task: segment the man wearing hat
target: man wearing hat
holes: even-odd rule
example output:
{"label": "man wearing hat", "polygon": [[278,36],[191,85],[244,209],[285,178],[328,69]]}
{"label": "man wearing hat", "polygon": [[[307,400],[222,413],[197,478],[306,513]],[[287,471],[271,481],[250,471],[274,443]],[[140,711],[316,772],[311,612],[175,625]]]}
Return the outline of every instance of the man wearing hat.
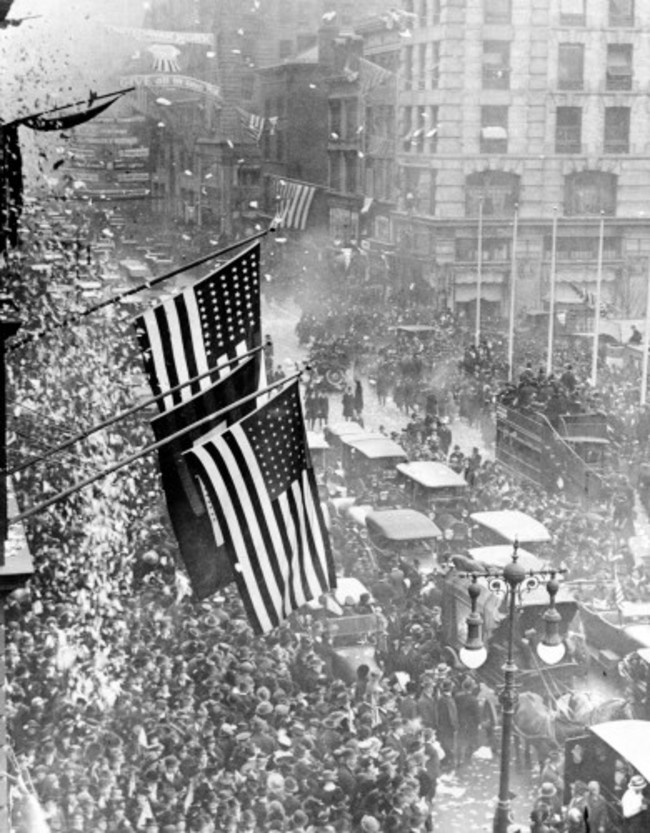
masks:
{"label": "man wearing hat", "polygon": [[621,799],[621,810],[624,821],[624,827],[625,833],[646,833],[650,828],[650,816],[648,812],[648,803],[645,798],[644,791],[647,786],[647,780],[637,773],[631,777],[626,790]]}
{"label": "man wearing hat", "polygon": [[608,833],[609,829],[609,808],[607,802],[601,794],[599,781],[594,780],[589,782],[587,786],[585,815],[588,820],[590,827],[590,833]]}
{"label": "man wearing hat", "polygon": [[445,752],[443,763],[447,769],[453,770],[456,765],[457,743],[457,736],[459,724],[457,707],[453,695],[453,682],[447,678],[442,681],[440,689],[440,696],[438,702],[438,722],[437,729],[438,739]]}
{"label": "man wearing hat", "polygon": [[555,785],[549,781],[542,784],[535,803],[533,812],[540,814],[546,811],[546,816],[550,824],[553,825],[561,821],[561,798]]}

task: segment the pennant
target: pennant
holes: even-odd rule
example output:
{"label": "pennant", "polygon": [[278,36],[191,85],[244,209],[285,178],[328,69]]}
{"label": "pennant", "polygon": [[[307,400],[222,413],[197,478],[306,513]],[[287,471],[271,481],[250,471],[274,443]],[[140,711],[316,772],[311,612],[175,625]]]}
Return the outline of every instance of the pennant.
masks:
{"label": "pennant", "polygon": [[175,46],[171,44],[152,44],[147,51],[151,53],[152,57],[154,71],[158,72],[171,73],[180,72],[181,68],[178,59],[182,52]]}
{"label": "pennant", "polygon": [[[158,449],[160,475],[170,519],[178,545],[181,559],[187,571],[192,589],[197,598],[205,598],[231,582],[234,578],[220,529],[210,518],[202,491],[190,473],[184,455],[198,439],[202,441],[221,432],[256,409],[255,399],[243,405],[235,407],[225,415],[202,425]],[[261,378],[261,351],[241,363],[233,372],[190,399],[153,419],[151,425],[157,442],[242,399],[260,388]]]}
{"label": "pennant", "polygon": [[[259,274],[260,244],[257,242],[230,261],[172,298],[149,310],[135,320],[135,326],[150,385],[154,396],[206,372],[212,367],[223,365],[261,344],[261,319]],[[160,400],[159,408],[165,410],[190,398],[230,371],[230,367],[224,367],[221,371]]]}
{"label": "pennant", "polygon": [[45,131],[68,130],[83,124],[97,116],[107,109],[119,99],[121,94],[105,102],[80,112],[63,116],[53,117],[35,116],[29,117],[19,120],[19,123],[33,130],[40,131]]}
{"label": "pennant", "polygon": [[199,477],[212,505],[230,557],[236,581],[252,625],[258,633],[267,633],[276,627],[295,610],[336,586],[334,564],[307,443],[297,380],[274,396],[265,404],[217,437],[197,445],[187,456],[190,467]]}

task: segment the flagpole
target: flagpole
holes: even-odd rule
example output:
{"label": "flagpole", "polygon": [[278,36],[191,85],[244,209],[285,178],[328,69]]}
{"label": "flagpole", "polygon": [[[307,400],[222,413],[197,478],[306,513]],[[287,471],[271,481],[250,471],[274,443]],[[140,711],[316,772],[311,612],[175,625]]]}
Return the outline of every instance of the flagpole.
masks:
{"label": "flagpole", "polygon": [[557,211],[557,207],[554,207],[552,230],[552,243],[549,292],[549,311],[548,334],[546,372],[547,376],[552,375],[553,365],[553,348],[555,307],[556,258],[557,248],[557,224],[558,220]]}
{"label": "flagpole", "polygon": [[603,266],[604,234],[604,212],[601,212],[598,253],[597,275],[595,308],[593,346],[591,374],[591,384],[594,388],[597,383],[598,361],[600,321],[601,309],[602,274]]}
{"label": "flagpole", "polygon": [[509,313],[508,350],[508,378],[511,383],[514,377],[514,329],[516,290],[517,268],[518,221],[519,205],[515,204],[512,245],[511,268],[510,302]]}
{"label": "flagpole", "polygon": [[169,279],[231,252],[237,249],[248,245],[265,236],[274,229],[273,223],[269,228],[207,255],[155,278],[79,312],[52,324],[34,333],[28,334],[9,345],[7,350],[11,351],[37,340],[54,331],[65,327],[118,302],[127,297],[152,288]]}
{"label": "flagpole", "polygon": [[647,290],[644,340],[643,345],[642,369],[641,390],[641,405],[645,405],[647,398],[648,357],[650,349],[650,257],[648,263]]}
{"label": "flagpole", "polygon": [[221,418],[234,409],[262,396],[270,391],[288,384],[296,380],[301,376],[303,371],[298,372],[245,396],[224,408],[199,420],[167,437],[149,445],[139,451],[108,467],[100,473],[87,478],[61,492],[44,502],[8,519],[7,526],[22,522],[31,517],[42,512],[54,504],[67,498],[90,485],[172,442],[201,426]]}
{"label": "flagpole", "polygon": [[116,423],[179,391],[236,363],[242,362],[263,350],[263,346],[259,346],[228,361],[212,368],[200,374],[134,406],[69,438],[64,442],[49,449],[43,454],[38,457],[24,462],[6,472],[7,478],[26,469],[39,464],[95,433]]}
{"label": "flagpole", "polygon": [[91,103],[115,96],[123,95],[135,90],[135,86],[121,89],[111,92],[93,96],[92,94],[86,99],[58,106],[22,117],[4,125],[4,127],[23,124],[26,121],[73,107]]}
{"label": "flagpole", "polygon": [[481,301],[482,279],[482,261],[483,255],[482,251],[483,235],[483,197],[479,202],[478,228],[477,257],[476,311],[475,334],[475,345],[478,349],[480,343],[481,327]]}

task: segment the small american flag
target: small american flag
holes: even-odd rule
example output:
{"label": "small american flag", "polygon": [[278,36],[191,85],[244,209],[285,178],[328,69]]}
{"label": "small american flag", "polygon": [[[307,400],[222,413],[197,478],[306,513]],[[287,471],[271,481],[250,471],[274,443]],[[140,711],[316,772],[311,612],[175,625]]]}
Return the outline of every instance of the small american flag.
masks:
{"label": "small american flag", "polygon": [[265,118],[239,108],[237,108],[240,118],[240,122],[245,132],[253,138],[258,143],[263,134],[265,126]]}
{"label": "small american flag", "polygon": [[279,200],[279,208],[277,222],[279,227],[305,230],[311,206],[316,190],[315,186],[300,182],[291,180],[276,178],[276,193]]}
{"label": "small american flag", "polygon": [[335,571],[330,545],[308,450],[297,382],[293,382],[251,414],[219,436],[197,445],[188,455],[190,467],[196,471],[214,509],[231,560],[239,590],[254,628],[262,634],[276,627],[293,611],[335,586]]}
{"label": "small american flag", "polygon": [[[261,318],[259,273],[260,243],[255,243],[231,261],[169,300],[149,310],[135,320],[135,327],[144,360],[145,368],[154,396],[168,389],[208,371],[211,367],[222,365],[253,348],[261,345]],[[159,408],[165,410],[189,399],[201,390],[207,390],[215,380],[230,372],[230,367],[225,367],[220,371],[159,400]]]}

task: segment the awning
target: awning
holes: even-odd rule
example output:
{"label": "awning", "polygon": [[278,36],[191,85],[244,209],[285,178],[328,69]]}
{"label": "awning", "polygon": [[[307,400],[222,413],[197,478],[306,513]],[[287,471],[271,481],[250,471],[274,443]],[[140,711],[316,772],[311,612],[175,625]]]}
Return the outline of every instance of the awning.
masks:
{"label": "awning", "polygon": [[[476,300],[477,291],[476,283],[471,285],[467,284],[456,285],[454,295],[455,303],[467,303]],[[503,300],[503,294],[501,285],[497,284],[482,284],[481,291],[481,300],[487,302],[498,303]]]}
{"label": "awning", "polygon": [[650,779],[650,757],[648,753],[650,746],[650,721],[636,720],[621,720],[619,721],[611,721],[590,727],[590,731],[602,740],[611,748],[626,762],[632,765],[645,779]]}
{"label": "awning", "polygon": [[489,140],[502,140],[508,138],[508,132],[503,126],[487,126],[482,128],[481,133],[481,138]]}

